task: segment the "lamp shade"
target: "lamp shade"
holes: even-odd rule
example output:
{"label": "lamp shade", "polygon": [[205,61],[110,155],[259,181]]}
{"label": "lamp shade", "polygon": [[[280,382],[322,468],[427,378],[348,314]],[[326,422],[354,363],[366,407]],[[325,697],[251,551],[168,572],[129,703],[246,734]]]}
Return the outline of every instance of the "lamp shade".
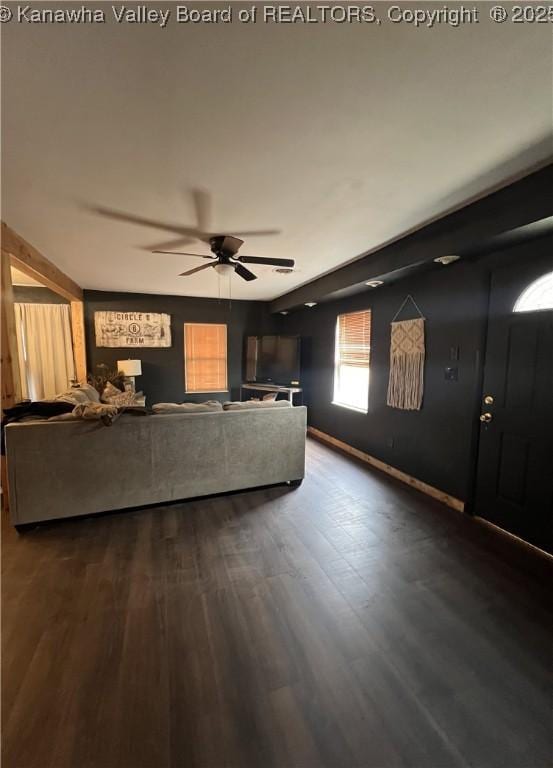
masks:
{"label": "lamp shade", "polygon": [[117,361],[117,366],[119,371],[123,372],[127,377],[131,377],[138,376],[142,375],[141,364],[141,360],[128,359],[124,360]]}

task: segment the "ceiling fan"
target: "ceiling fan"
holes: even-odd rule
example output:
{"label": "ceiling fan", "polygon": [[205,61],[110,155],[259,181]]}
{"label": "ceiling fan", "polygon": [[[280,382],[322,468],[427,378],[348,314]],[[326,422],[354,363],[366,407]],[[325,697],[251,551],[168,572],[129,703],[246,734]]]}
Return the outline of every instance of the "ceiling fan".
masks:
{"label": "ceiling fan", "polygon": [[[220,275],[235,273],[247,281],[256,280],[256,275],[242,265],[247,263],[269,265],[290,269],[294,267],[294,260],[248,256],[236,256],[244,241],[235,236],[218,234],[210,227],[211,221],[212,198],[209,192],[203,189],[191,189],[196,214],[197,226],[183,226],[179,224],[154,220],[103,207],[87,206],[92,212],[112,219],[167,231],[180,236],[178,238],[148,246],[141,246],[146,250],[156,253],[163,253],[177,255],[186,255],[210,260],[211,264],[206,264],[181,273],[181,276],[188,276],[213,266]],[[197,240],[208,243],[213,255],[204,255],[193,253],[164,250],[190,244]],[[244,236],[262,236],[279,234],[280,230],[269,229],[243,232],[238,232]]]}
{"label": "ceiling fan", "polygon": [[211,264],[204,264],[181,273],[180,276],[188,276],[208,268],[212,267],[222,276],[229,275],[234,272],[246,281],[256,280],[257,276],[243,265],[248,264],[258,264],[282,267],[293,268],[295,262],[291,259],[258,257],[254,256],[238,256],[237,254],[244,241],[231,235],[216,235],[209,238],[210,247],[213,255],[203,255],[194,253],[159,250],[154,250],[153,253],[160,253],[192,256],[210,260]]}

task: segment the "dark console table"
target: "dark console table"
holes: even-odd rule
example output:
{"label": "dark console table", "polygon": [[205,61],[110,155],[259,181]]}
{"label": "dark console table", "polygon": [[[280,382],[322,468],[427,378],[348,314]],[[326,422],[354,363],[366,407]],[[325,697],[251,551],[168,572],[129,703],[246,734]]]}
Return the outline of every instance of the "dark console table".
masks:
{"label": "dark console table", "polygon": [[300,406],[303,401],[303,390],[299,387],[287,387],[283,386],[257,383],[253,383],[242,383],[240,390],[240,400],[243,400],[243,390],[258,392],[274,392],[286,394],[289,401],[294,405],[294,395],[300,395]]}

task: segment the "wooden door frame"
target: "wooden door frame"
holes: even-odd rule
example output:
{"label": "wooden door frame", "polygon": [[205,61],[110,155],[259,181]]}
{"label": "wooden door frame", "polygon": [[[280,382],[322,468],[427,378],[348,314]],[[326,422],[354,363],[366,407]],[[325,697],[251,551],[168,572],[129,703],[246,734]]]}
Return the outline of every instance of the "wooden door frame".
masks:
{"label": "wooden door frame", "polygon": [[[20,376],[11,270],[12,266],[32,278],[70,302],[71,312],[72,342],[77,380],[85,383],[87,376],[83,292],[81,288],[33,246],[2,221],[1,226],[1,297],[2,301],[1,318],[1,348],[0,352],[1,372],[1,405],[3,410],[12,406],[21,399],[21,380]],[[8,508],[6,460],[2,455],[1,468],[2,506],[6,512]]]}
{"label": "wooden door frame", "polygon": [[10,267],[13,266],[70,302],[71,312],[72,342],[77,381],[85,383],[87,375],[83,293],[82,289],[39,251],[5,223],[1,223],[2,284],[2,320],[7,334],[2,333],[2,381],[6,383],[6,388],[2,384],[2,407],[8,407],[21,397],[20,377],[15,330],[15,320],[13,303],[13,290]]}
{"label": "wooden door frame", "polygon": [[2,249],[1,258],[1,300],[2,304],[1,313],[1,349],[0,353],[1,369],[1,401],[2,409],[11,407],[16,402],[21,399],[21,384],[14,311],[13,290],[10,268],[11,264],[9,255]]}
{"label": "wooden door frame", "polygon": [[481,428],[479,417],[482,411],[482,399],[483,393],[490,313],[491,288],[493,267],[488,270],[486,285],[486,301],[485,314],[481,331],[481,348],[476,351],[475,370],[475,385],[473,396],[472,419],[473,423],[471,432],[470,451],[469,476],[465,505],[465,512],[469,515],[474,517],[475,513],[476,487]]}

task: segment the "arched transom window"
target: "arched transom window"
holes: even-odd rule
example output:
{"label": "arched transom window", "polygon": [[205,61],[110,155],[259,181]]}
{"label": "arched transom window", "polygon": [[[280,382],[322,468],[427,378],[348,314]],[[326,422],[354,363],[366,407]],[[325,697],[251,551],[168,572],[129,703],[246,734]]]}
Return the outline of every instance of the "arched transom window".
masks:
{"label": "arched transom window", "polygon": [[521,293],[516,302],[513,309],[514,312],[526,312],[531,311],[553,309],[553,271],[542,276],[533,282]]}

